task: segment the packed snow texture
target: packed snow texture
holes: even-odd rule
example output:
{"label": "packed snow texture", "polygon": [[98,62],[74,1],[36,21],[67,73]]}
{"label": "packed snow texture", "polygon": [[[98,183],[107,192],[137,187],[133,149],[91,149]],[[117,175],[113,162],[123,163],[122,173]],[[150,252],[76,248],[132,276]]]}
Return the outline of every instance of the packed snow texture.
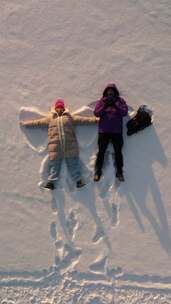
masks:
{"label": "packed snow texture", "polygon": [[[68,0],[0,0],[0,97],[1,125],[0,142],[0,185],[0,303],[5,304],[33,303],[37,304],[72,303],[94,304],[111,303],[162,304],[171,303],[171,209],[170,205],[171,189],[170,141],[171,125],[170,121],[171,111],[170,101],[171,89],[170,56],[171,38],[171,0],[154,1],[126,0],[88,1]],[[112,153],[108,154],[105,174],[101,182],[95,185],[91,178],[85,188],[78,190],[64,186],[53,193],[41,191],[37,185],[39,181],[39,172],[44,156],[35,152],[28,146],[19,126],[19,112],[22,107],[36,107],[43,112],[48,111],[56,97],[63,97],[72,112],[94,101],[101,96],[103,89],[110,82],[115,82],[123,97],[132,108],[137,109],[140,104],[147,104],[155,113],[153,125],[141,132],[128,138],[124,127],[124,138],[125,182],[120,185],[116,183],[112,162]],[[78,134],[81,152],[85,163],[92,173],[96,147],[96,133],[84,129],[84,136]],[[67,176],[64,166],[62,178]]]}

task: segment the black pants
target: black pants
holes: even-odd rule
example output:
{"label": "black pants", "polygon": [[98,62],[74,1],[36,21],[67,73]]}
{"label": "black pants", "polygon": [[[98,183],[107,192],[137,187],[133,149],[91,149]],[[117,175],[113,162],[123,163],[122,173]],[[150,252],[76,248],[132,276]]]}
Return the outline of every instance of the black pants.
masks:
{"label": "black pants", "polygon": [[111,142],[113,146],[114,150],[115,160],[115,166],[117,171],[122,172],[123,164],[123,157],[122,152],[123,142],[123,138],[122,134],[104,133],[99,133],[98,140],[98,151],[96,160],[95,165],[95,173],[100,174],[101,176],[103,164],[104,160],[105,152],[109,143]]}

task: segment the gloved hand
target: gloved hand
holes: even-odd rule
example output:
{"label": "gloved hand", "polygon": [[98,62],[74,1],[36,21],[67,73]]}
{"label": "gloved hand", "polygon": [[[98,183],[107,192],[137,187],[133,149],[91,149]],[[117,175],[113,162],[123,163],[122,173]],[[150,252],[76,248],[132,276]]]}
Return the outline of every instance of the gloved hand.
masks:
{"label": "gloved hand", "polygon": [[116,103],[116,99],[112,96],[107,96],[109,97],[105,97],[103,101],[104,101],[105,105],[105,107],[112,106]]}
{"label": "gloved hand", "polygon": [[20,126],[25,126],[26,124],[26,122],[25,121],[21,121],[19,122]]}

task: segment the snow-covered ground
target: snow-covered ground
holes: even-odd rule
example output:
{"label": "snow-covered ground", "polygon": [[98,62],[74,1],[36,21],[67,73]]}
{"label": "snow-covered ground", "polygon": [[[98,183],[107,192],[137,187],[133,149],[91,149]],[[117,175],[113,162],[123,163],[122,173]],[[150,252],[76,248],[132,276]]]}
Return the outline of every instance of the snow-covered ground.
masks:
{"label": "snow-covered ground", "polygon": [[[130,304],[171,304],[171,208],[170,204],[171,190],[170,184],[171,176],[170,154],[171,114],[170,98],[171,92],[170,54],[171,42],[171,0],[105,0],[89,0],[85,1],[71,0],[0,0],[0,111],[1,115],[0,128],[0,251],[0,303],[5,304],[46,304],[67,303],[100,304],[105,303]],[[127,138],[124,130],[125,183],[118,187],[115,183],[110,160],[104,179],[97,185],[90,183],[80,191],[56,190],[53,196],[47,192],[41,192],[37,185],[39,181],[39,169],[44,156],[32,151],[26,144],[18,123],[20,107],[34,106],[46,112],[57,97],[63,97],[71,111],[75,111],[100,97],[105,86],[110,82],[115,82],[129,105],[136,109],[140,104],[147,104],[154,109],[154,125],[131,137]],[[86,164],[92,166],[92,160],[89,159],[87,140],[92,133],[85,129],[84,136],[80,136],[82,155],[86,157]]]}

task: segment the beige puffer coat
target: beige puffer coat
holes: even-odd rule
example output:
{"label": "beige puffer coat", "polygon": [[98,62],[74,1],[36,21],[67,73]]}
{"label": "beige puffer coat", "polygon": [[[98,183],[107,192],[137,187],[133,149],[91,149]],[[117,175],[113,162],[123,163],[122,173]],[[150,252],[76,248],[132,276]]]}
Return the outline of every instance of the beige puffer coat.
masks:
{"label": "beige puffer coat", "polygon": [[96,123],[98,119],[94,117],[90,117],[75,115],[71,115],[66,109],[60,117],[57,112],[51,112],[47,114],[47,117],[41,119],[31,120],[24,122],[24,126],[29,127],[48,126],[48,147],[50,161],[55,159],[58,158],[78,157],[79,153],[79,149],[75,131],[75,126],[85,124]]}

